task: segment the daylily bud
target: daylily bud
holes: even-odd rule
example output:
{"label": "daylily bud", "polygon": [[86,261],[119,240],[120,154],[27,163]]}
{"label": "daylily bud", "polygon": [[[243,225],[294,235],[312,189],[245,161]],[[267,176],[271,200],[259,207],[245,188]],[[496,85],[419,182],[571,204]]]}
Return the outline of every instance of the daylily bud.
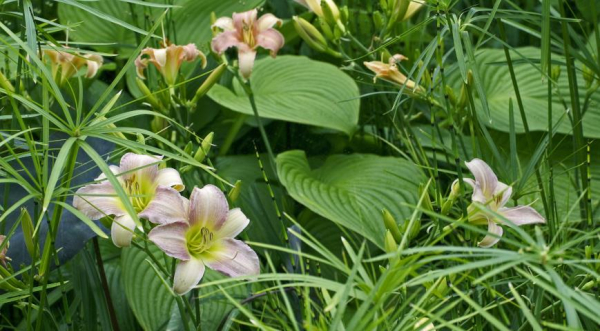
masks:
{"label": "daylily bud", "polygon": [[28,252],[33,259],[35,258],[37,251],[36,247],[33,240],[34,226],[32,220],[28,211],[26,208],[21,208],[20,221],[23,232],[23,236],[26,246]]}
{"label": "daylily bud", "polygon": [[464,82],[461,86],[459,98],[456,103],[457,108],[462,109],[466,107],[468,100],[468,91],[467,84],[464,84]]}
{"label": "daylily bud", "polygon": [[349,10],[347,6],[342,6],[340,10],[340,17],[342,24],[346,24],[348,22],[349,16]]}
{"label": "daylily bud", "polygon": [[136,139],[138,143],[145,145],[145,138],[141,133],[137,133],[136,136],[137,139]]}
{"label": "daylily bud", "polygon": [[593,259],[593,251],[591,246],[590,245],[586,245],[585,248],[585,257],[588,261],[589,260]]}
{"label": "daylily bud", "polygon": [[293,23],[296,30],[300,37],[312,48],[316,50],[321,52],[325,52],[328,48],[326,39],[323,36],[313,25],[304,19],[294,15],[293,19]]}
{"label": "daylily bud", "polygon": [[340,19],[340,12],[337,6],[333,1],[334,0],[324,0],[322,3],[322,7],[323,13],[325,20],[329,22],[331,25],[335,25]]}
{"label": "daylily bud", "polygon": [[334,33],[334,32],[327,22],[324,20],[320,19],[318,20],[321,30],[326,38],[330,40],[334,41],[337,39]]}
{"label": "daylily bud", "polygon": [[6,256],[7,251],[9,247],[9,243],[6,239],[6,236],[2,235],[0,235],[0,245],[1,247],[4,243],[4,247],[0,250],[0,265],[1,263],[4,267],[8,266],[6,264],[6,261],[10,261],[10,258]]}
{"label": "daylily bud", "polygon": [[433,207],[430,197],[430,196],[428,191],[424,191],[424,186],[421,184],[419,187],[419,196],[422,196],[423,198],[422,206],[424,210],[432,211],[434,210]]}
{"label": "daylily bud", "polygon": [[198,100],[204,96],[218,81],[222,75],[226,70],[227,64],[223,63],[213,70],[211,73],[199,88],[196,92],[194,97],[191,102],[194,106],[198,101]]}
{"label": "daylily bud", "polygon": [[383,17],[381,12],[377,11],[376,10],[373,14],[373,22],[376,29],[379,30],[383,27]]}
{"label": "daylily bud", "polygon": [[457,102],[456,96],[453,89],[450,86],[446,85],[445,88],[445,92],[448,97],[449,103],[455,106],[456,106]]}
{"label": "daylily bud", "polygon": [[595,79],[594,73],[588,66],[584,65],[583,66],[582,70],[583,72],[583,77],[586,84],[586,87],[589,89],[592,85]]}
{"label": "daylily bud", "polygon": [[158,133],[162,131],[162,130],[166,128],[167,124],[166,120],[164,118],[157,116],[155,116],[151,122],[151,128],[152,132]]}
{"label": "daylily bud", "polygon": [[422,318],[416,322],[413,329],[415,330],[426,331],[436,331],[436,329],[433,323],[432,324],[428,318]]}
{"label": "daylily bud", "polygon": [[211,148],[214,135],[214,132],[210,132],[203,140],[200,147],[199,148],[194,156],[195,160],[199,162],[202,162],[209,153]]}
{"label": "daylily bud", "polygon": [[14,87],[10,82],[3,74],[0,70],[0,87],[9,92],[13,92],[15,91]]}
{"label": "daylily bud", "polygon": [[384,244],[385,249],[386,253],[392,253],[396,252],[398,247],[393,235],[392,235],[390,230],[386,230]]}
{"label": "daylily bud", "polygon": [[230,191],[228,194],[229,199],[232,203],[236,201],[237,201],[241,192],[241,188],[242,182],[241,180],[237,180],[234,185],[234,186]]}
{"label": "daylily bud", "polygon": [[561,66],[557,65],[553,65],[551,68],[551,79],[554,81],[558,81],[559,77],[560,79],[561,71]]}
{"label": "daylily bud", "polygon": [[192,151],[193,145],[192,141],[189,141],[184,148],[184,153],[189,155]]}
{"label": "daylily bud", "polygon": [[161,108],[160,103],[144,82],[140,78],[136,77],[136,84],[140,90],[144,95],[146,99],[151,106],[156,109],[160,109]]}
{"label": "daylily bud", "polygon": [[402,234],[393,216],[387,209],[383,209],[382,214],[383,219],[385,228],[390,231],[395,240],[398,242],[402,239]]}
{"label": "daylily bud", "polygon": [[[419,233],[421,229],[421,221],[418,217],[414,222],[407,237],[409,240],[415,238]],[[405,220],[401,226],[400,227],[400,231],[402,234],[406,233],[410,224],[410,220]]]}

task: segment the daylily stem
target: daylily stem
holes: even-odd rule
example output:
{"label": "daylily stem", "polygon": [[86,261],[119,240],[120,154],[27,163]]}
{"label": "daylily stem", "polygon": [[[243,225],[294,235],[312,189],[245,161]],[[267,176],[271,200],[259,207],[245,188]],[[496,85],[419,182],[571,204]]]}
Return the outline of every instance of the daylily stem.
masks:
{"label": "daylily stem", "polygon": [[100,277],[104,294],[108,308],[108,311],[113,331],[118,331],[120,330],[110,292],[106,276],[102,258],[99,246],[97,237],[94,237],[93,240],[94,249],[96,257],[96,260]]}
{"label": "daylily stem", "polygon": [[[249,78],[246,83],[241,83],[248,97],[255,117],[263,140],[271,163],[272,169],[276,169],[275,157],[273,152],[265,130],[260,119],[253,92],[251,86]],[[241,78],[237,77],[241,82]]]}

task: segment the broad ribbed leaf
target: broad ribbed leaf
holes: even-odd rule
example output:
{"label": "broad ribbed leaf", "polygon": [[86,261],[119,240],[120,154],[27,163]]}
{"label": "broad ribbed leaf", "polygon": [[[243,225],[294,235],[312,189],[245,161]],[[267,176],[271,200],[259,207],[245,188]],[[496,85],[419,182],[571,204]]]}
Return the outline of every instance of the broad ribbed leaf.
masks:
{"label": "broad ribbed leaf", "polygon": [[[313,60],[300,56],[281,56],[274,59],[266,58],[256,62],[251,78],[252,86],[260,117],[312,125],[342,131],[350,135],[357,127],[359,111],[359,91],[357,86],[351,78],[333,65]],[[249,99],[235,80],[234,85],[234,91],[220,85],[215,85],[209,92],[209,96],[215,101],[223,106],[238,112],[253,115]]]}
{"label": "broad ribbed leaf", "polygon": [[277,167],[280,180],[294,199],[318,214],[363,235],[382,248],[385,230],[381,214],[383,208],[388,209],[395,217],[398,222],[408,218],[413,210],[409,205],[416,205],[418,197],[418,186],[423,180],[423,175],[415,165],[403,159],[365,154],[335,155],[328,158],[322,166],[317,169],[312,169],[303,151],[296,150],[283,153],[277,157]]}
{"label": "broad ribbed leaf", "polygon": [[[524,133],[523,123],[517,107],[515,94],[506,62],[504,51],[500,49],[482,49],[476,55],[477,65],[484,84],[484,88],[489,105],[490,117],[483,111],[479,99],[475,100],[477,113],[481,121],[492,128],[506,132],[510,132],[509,119],[509,99],[513,100],[515,115],[515,132]],[[517,49],[511,52],[511,56],[530,131],[548,131],[548,99],[547,83],[540,78],[539,63],[541,56],[541,52],[538,48],[527,47]],[[564,105],[570,107],[569,90],[566,66],[561,66],[561,75],[558,82],[558,94],[555,90],[553,95],[552,114],[553,123],[559,122],[558,132],[571,135],[572,125],[568,117],[564,116],[567,111]],[[584,135],[591,138],[596,138],[600,137],[600,110],[600,92],[595,92],[591,97],[589,107],[583,119]],[[585,90],[585,82],[580,70],[577,77],[582,107],[584,104]],[[449,80],[458,92],[460,84],[460,75],[457,70]],[[552,54],[553,65],[565,62],[563,56]]]}
{"label": "broad ribbed leaf", "polygon": [[[157,330],[164,326],[169,321],[171,313],[171,309],[175,302],[174,298],[158,276],[152,267],[146,260],[150,259],[145,252],[136,248],[127,248],[122,250],[121,261],[123,286],[130,307],[140,324],[144,330]],[[159,249],[155,246],[151,244],[150,249],[158,258],[162,255]]]}

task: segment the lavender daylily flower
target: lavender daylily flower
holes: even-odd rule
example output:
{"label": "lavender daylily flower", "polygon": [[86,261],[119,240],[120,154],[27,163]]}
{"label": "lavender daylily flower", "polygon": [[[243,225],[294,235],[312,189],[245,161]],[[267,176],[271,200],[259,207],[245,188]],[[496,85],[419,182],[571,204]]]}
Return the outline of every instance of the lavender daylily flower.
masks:
{"label": "lavender daylily flower", "polygon": [[[476,179],[464,178],[464,182],[471,186],[473,190],[472,201],[479,204],[484,205],[489,209],[518,226],[530,224],[538,224],[547,222],[536,210],[529,206],[504,207],[512,195],[512,187],[498,181],[497,177],[491,168],[483,161],[477,158],[465,163]],[[488,233],[481,242],[477,243],[481,247],[490,247],[498,242],[504,231],[501,226],[502,220],[498,219],[479,210],[476,205],[471,204],[468,209],[469,215],[469,222],[476,225],[488,225]]]}
{"label": "lavender daylily flower", "polygon": [[[180,175],[175,169],[169,168],[159,169],[158,163],[162,160],[162,156],[151,156],[128,153],[121,158],[120,166],[111,165],[110,168],[129,197],[132,205],[138,217],[146,219],[155,224],[162,224],[173,221],[185,221],[177,216],[186,208],[187,200],[179,194],[184,188]],[[102,174],[95,180],[101,183],[87,185],[77,191],[73,200],[73,206],[92,219],[98,219],[110,215],[115,215],[111,230],[111,236],[114,244],[119,247],[130,246],[136,223],[127,212],[123,203],[119,198],[114,187],[106,178],[106,174]]]}
{"label": "lavender daylily flower", "polygon": [[224,17],[217,19],[213,25],[213,28],[218,28],[222,30],[211,42],[211,46],[214,52],[220,55],[227,49],[235,46],[238,50],[238,59],[240,72],[245,79],[249,78],[253,67],[256,54],[256,48],[261,47],[270,50],[271,57],[275,57],[278,51],[284,44],[284,36],[272,27],[276,25],[280,26],[282,22],[278,18],[271,14],[265,14],[257,20],[257,10],[255,9],[241,13],[234,13],[232,18]]}
{"label": "lavender daylily flower", "polygon": [[184,46],[180,46],[172,44],[160,49],[148,48],[143,49],[138,57],[135,61],[137,76],[145,80],[144,71],[148,66],[148,63],[152,63],[162,75],[168,85],[172,85],[176,82],[179,71],[183,61],[192,62],[199,58],[201,59],[201,64],[202,68],[206,67],[207,60],[204,54],[198,50],[195,44],[190,43]]}
{"label": "lavender daylily flower", "polygon": [[260,266],[257,254],[247,245],[241,241],[234,239],[249,224],[249,220],[238,207],[230,211],[225,195],[216,187],[212,185],[206,185],[202,189],[194,188],[190,198],[189,209],[182,210],[181,216],[185,217],[187,221],[180,221],[164,224],[156,227],[148,235],[149,239],[170,256],[180,260],[177,266],[174,277],[174,291],[182,296],[199,283],[204,274],[206,266],[231,277],[257,275],[260,271]]}

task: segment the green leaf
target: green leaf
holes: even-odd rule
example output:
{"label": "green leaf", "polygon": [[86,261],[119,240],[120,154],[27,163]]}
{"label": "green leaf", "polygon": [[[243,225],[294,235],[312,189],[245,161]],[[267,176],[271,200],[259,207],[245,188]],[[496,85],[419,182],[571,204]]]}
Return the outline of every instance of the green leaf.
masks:
{"label": "green leaf", "polygon": [[[281,56],[274,59],[268,58],[258,61],[255,65],[251,79],[258,110],[261,117],[318,126],[342,131],[350,135],[356,130],[358,121],[360,104],[358,87],[350,77],[334,66],[326,63],[311,60],[301,56]],[[252,115],[253,113],[249,100],[239,83],[234,81],[234,92],[220,85],[216,85],[207,93],[212,99],[223,106],[238,112]]]}
{"label": "green leaf", "polygon": [[[509,99],[517,100],[512,85],[505,77],[510,77],[503,51],[499,49],[483,49],[476,53],[475,57],[490,111],[490,116],[482,109],[480,100],[475,99],[476,109],[481,121],[491,128],[505,132],[510,132],[509,109]],[[517,48],[511,52],[517,80],[528,122],[531,131],[547,131],[548,125],[548,100],[547,83],[541,79],[539,69],[541,53],[540,49],[531,47]],[[553,96],[552,117],[554,124],[558,123],[558,133],[571,134],[572,126],[565,114],[567,110],[564,105],[569,105],[569,88],[565,65],[561,65],[562,73],[558,81],[558,89],[560,96],[555,92]],[[590,103],[584,117],[583,124],[585,137],[594,138],[600,137],[600,127],[596,124],[600,122],[600,93],[596,92],[591,97]],[[456,91],[460,88],[461,74],[456,72],[449,77],[449,81]],[[523,123],[520,116],[515,116],[515,133],[524,133]],[[578,71],[578,80],[581,84],[581,104],[584,105],[585,89],[581,72]],[[564,57],[556,54],[552,54],[553,65],[564,64]],[[565,103],[561,102],[561,97]]]}
{"label": "green leaf", "polygon": [[[219,327],[235,306],[218,290],[218,286],[214,285],[215,286],[204,287],[199,290],[199,294],[201,306],[201,330],[219,330]],[[247,286],[243,286],[238,286],[227,288],[227,293],[238,301],[242,301],[250,295]],[[228,277],[207,268],[204,276],[202,282],[207,283],[223,279]]]}
{"label": "green leaf", "polygon": [[304,152],[296,150],[283,153],[277,157],[277,167],[280,180],[294,199],[320,215],[361,234],[382,248],[385,230],[381,215],[383,207],[388,209],[399,223],[410,216],[413,207],[418,199],[418,185],[425,178],[420,170],[412,163],[400,158],[379,156],[366,154],[336,155],[329,157],[320,168],[312,170]]}
{"label": "green leaf", "polygon": [[[169,321],[172,307],[175,303],[175,299],[164,285],[152,267],[146,260],[150,258],[143,251],[134,247],[123,249],[121,258],[122,278],[124,290],[131,309],[144,330],[158,330]],[[158,248],[152,245],[148,248],[160,261],[162,254]]]}
{"label": "green leaf", "polygon": [[[72,0],[61,0],[58,6],[58,14],[61,24],[75,25],[69,35],[73,40],[98,44],[91,46],[100,51],[116,51],[122,57],[128,55],[137,43],[132,27],[143,27],[146,13],[155,20],[165,9],[165,2],[154,0],[143,5],[138,1],[132,1],[106,0],[80,3]],[[172,15],[172,20],[176,34],[168,36],[170,40],[177,44],[194,43],[202,49],[212,38],[210,16],[213,11],[218,16],[229,16],[234,12],[239,12],[251,9],[260,5],[264,1],[258,0],[239,1],[235,0],[177,0],[173,2],[174,7],[169,9]],[[132,9],[136,15],[131,14]],[[207,46],[204,50],[208,50]]]}

